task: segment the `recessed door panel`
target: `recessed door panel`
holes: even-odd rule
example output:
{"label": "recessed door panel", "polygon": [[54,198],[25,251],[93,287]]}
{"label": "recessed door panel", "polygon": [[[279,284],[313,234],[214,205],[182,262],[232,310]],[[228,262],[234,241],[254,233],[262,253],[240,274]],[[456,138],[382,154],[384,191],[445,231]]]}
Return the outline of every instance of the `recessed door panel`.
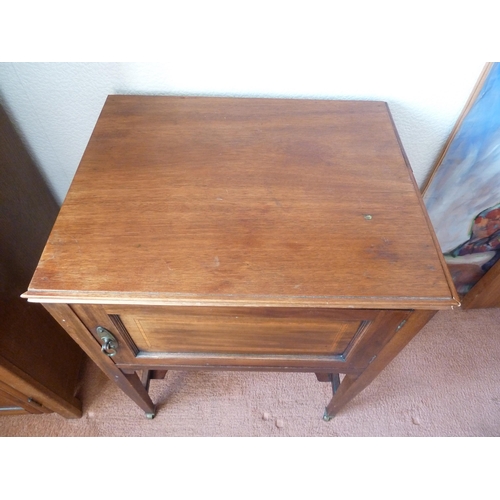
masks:
{"label": "recessed door panel", "polygon": [[106,311],[118,329],[128,334],[139,351],[145,353],[167,352],[192,353],[298,355],[317,355],[330,356],[342,354],[354,337],[371,320],[372,312],[365,313],[333,310],[281,308],[176,307],[160,307],[106,306]]}

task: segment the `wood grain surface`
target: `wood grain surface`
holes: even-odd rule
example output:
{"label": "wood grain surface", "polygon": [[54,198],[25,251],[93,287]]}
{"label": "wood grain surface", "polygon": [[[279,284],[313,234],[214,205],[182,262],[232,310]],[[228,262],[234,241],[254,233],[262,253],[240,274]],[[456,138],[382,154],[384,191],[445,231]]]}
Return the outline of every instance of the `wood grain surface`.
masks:
{"label": "wood grain surface", "polygon": [[25,297],[33,301],[189,305],[277,306],[424,309],[448,308],[459,303],[434,237],[385,103],[315,100],[132,96],[110,96],[107,100]]}
{"label": "wood grain surface", "polygon": [[246,354],[265,354],[272,353],[276,355],[294,354],[309,355],[342,355],[357,332],[369,321],[377,315],[373,312],[341,311],[333,309],[295,308],[249,308],[201,307],[105,306],[107,313],[117,316],[141,353],[154,352]]}

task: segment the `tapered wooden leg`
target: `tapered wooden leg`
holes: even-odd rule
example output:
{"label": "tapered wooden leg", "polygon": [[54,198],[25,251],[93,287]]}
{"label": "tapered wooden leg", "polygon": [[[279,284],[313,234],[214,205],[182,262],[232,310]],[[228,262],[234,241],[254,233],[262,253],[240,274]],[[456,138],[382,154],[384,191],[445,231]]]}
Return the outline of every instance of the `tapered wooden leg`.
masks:
{"label": "tapered wooden leg", "polygon": [[136,404],[144,410],[148,418],[154,418],[156,411],[156,407],[151,400],[148,393],[141,380],[136,374],[128,375],[123,374],[128,384],[128,385],[122,381],[118,384],[127,395],[136,402]]}
{"label": "tapered wooden leg", "polygon": [[142,370],[140,377],[141,382],[146,391],[149,391],[149,387],[151,378],[151,371],[149,370]]}
{"label": "tapered wooden leg", "polygon": [[394,335],[379,352],[374,360],[368,365],[364,371],[359,374],[354,375],[350,374],[345,376],[327,407],[323,418],[327,421],[330,420],[352,399],[370,384],[378,375],[397,355],[434,315],[437,311],[414,311],[408,319],[404,326],[398,331]]}
{"label": "tapered wooden leg", "polygon": [[[140,376],[141,383],[145,387],[146,391],[149,391],[150,381],[154,379],[164,379],[168,371],[166,370],[142,370]],[[133,371],[129,371],[121,370],[127,374],[134,373]]]}
{"label": "tapered wooden leg", "polygon": [[330,382],[332,386],[332,391],[334,395],[337,391],[340,385],[340,377],[338,373],[316,373],[316,376],[319,382]]}
{"label": "tapered wooden leg", "polygon": [[124,373],[118,368],[110,358],[102,353],[100,344],[90,335],[86,327],[68,305],[64,304],[44,304],[44,306],[67,332],[75,341],[108,377],[143,410],[148,418],[153,418],[155,414],[155,406],[137,374]]}

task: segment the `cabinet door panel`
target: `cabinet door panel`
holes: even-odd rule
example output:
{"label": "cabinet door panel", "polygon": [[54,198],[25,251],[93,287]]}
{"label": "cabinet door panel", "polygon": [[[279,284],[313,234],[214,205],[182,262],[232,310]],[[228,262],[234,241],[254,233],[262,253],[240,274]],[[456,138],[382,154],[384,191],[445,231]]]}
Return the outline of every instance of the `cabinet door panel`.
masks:
{"label": "cabinet door panel", "polygon": [[72,304],[72,308],[98,343],[103,346],[102,327],[105,335],[111,334],[116,344],[111,358],[118,366],[131,370],[146,368],[169,369],[175,366],[204,368],[213,366],[243,369],[254,369],[258,367],[268,370],[330,371],[330,373],[358,373],[369,365],[378,352],[406,321],[413,311],[360,310],[313,308],[292,308],[157,306]]}
{"label": "cabinet door panel", "polygon": [[163,307],[105,306],[106,311],[118,330],[129,335],[140,353],[170,352],[190,353],[301,355],[333,356],[342,354],[355,337],[374,317],[374,312],[346,311],[319,309],[269,308],[197,307]]}

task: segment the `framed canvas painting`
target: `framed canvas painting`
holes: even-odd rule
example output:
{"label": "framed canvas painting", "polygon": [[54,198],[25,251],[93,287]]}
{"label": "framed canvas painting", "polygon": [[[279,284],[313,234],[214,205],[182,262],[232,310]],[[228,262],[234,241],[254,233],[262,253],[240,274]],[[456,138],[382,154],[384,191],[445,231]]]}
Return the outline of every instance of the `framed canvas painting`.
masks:
{"label": "framed canvas painting", "polygon": [[468,102],[428,183],[423,192],[424,201],[438,238],[443,253],[458,292],[463,298],[493,266],[500,258],[500,63],[487,63]]}

